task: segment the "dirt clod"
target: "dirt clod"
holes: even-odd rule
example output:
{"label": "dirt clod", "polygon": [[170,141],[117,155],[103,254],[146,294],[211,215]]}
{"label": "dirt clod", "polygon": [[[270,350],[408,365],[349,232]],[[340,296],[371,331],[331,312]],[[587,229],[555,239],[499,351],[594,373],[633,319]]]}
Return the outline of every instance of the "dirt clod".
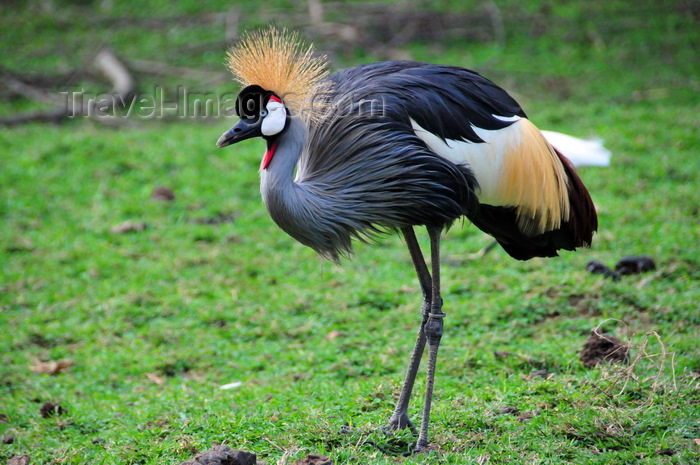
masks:
{"label": "dirt clod", "polygon": [[168,418],[161,420],[153,421],[149,421],[141,428],[148,430],[152,430],[155,428],[162,428],[166,426],[169,422]]}
{"label": "dirt clod", "polygon": [[308,454],[306,458],[297,461],[292,465],[334,465],[331,459],[321,454]]}
{"label": "dirt clod", "polygon": [[191,459],[181,463],[180,465],[256,465],[256,455],[245,451],[231,449],[228,445],[215,445],[210,449],[200,453]]}
{"label": "dirt clod", "polygon": [[597,260],[590,260],[586,265],[586,270],[593,274],[602,274],[606,273],[609,269],[609,267],[603,263]]}
{"label": "dirt clod", "polygon": [[656,269],[656,265],[653,259],[647,256],[629,256],[619,259],[615,266],[615,271],[621,275],[638,274]]}
{"label": "dirt clod", "polygon": [[520,413],[519,409],[517,407],[507,406],[503,406],[499,408],[499,414],[506,414],[519,415]]}
{"label": "dirt clod", "polygon": [[146,230],[148,226],[145,222],[141,222],[133,221],[129,220],[115,225],[111,228],[111,232],[115,234],[121,234],[139,232]]}
{"label": "dirt clod", "polygon": [[647,256],[628,256],[620,259],[616,264],[614,270],[598,260],[591,260],[586,265],[586,270],[593,274],[601,274],[615,281],[619,281],[623,275],[639,274],[656,269],[656,265],[653,259]]}
{"label": "dirt clod", "polygon": [[535,371],[528,375],[528,379],[532,380],[538,378],[549,379],[551,378],[555,375],[551,373],[544,369],[540,369],[540,370]]}
{"label": "dirt clod", "polygon": [[529,412],[524,412],[518,415],[517,420],[521,423],[526,423],[530,421],[530,420],[541,412],[538,411],[527,411]]}
{"label": "dirt clod", "polygon": [[43,418],[48,418],[54,416],[58,416],[62,415],[68,411],[57,403],[51,402],[45,402],[40,408],[40,413]]}
{"label": "dirt clod", "polygon": [[175,194],[173,190],[167,187],[163,186],[157,186],[152,190],[151,197],[152,200],[168,202],[175,200]]}
{"label": "dirt clod", "polygon": [[583,346],[580,354],[580,358],[585,367],[589,368],[593,367],[602,362],[619,363],[629,363],[629,347],[617,338],[609,334],[601,333],[596,330],[593,330]]}
{"label": "dirt clod", "polygon": [[587,271],[592,274],[601,274],[608,278],[612,279],[614,281],[620,281],[620,274],[617,272],[609,268],[608,266],[601,262],[596,260],[592,260],[587,263],[586,268]]}
{"label": "dirt clod", "polygon": [[35,359],[30,367],[30,370],[35,373],[42,374],[48,374],[55,375],[67,370],[74,365],[73,359],[63,359],[57,360],[43,361]]}
{"label": "dirt clod", "polygon": [[30,457],[27,455],[18,455],[12,457],[8,460],[7,465],[29,465],[31,461]]}

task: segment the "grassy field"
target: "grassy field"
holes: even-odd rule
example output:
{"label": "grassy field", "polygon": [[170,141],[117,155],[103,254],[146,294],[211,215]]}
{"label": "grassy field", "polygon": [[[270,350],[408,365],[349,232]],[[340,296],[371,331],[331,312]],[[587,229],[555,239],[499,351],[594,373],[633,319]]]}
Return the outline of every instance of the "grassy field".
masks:
{"label": "grassy field", "polygon": [[[230,81],[221,81],[227,33],[236,17],[240,29],[274,23],[301,29],[331,56],[334,68],[398,56],[473,68],[511,91],[539,127],[585,137],[601,137],[613,154],[611,167],[580,170],[599,210],[600,227],[592,249],[518,263],[499,250],[475,261],[467,258],[490,241],[472,225],[456,225],[444,238],[443,294],[447,314],[431,424],[431,454],[403,458],[415,440],[408,431],[387,437],[378,430],[390,416],[419,323],[420,293],[405,245],[397,235],[385,235],[377,245],[357,245],[355,258],[336,268],[285,235],[269,218],[260,200],[257,171],[263,147],[259,140],[218,151],[214,143],[234,118],[124,119],[116,127],[82,117],[57,125],[34,123],[3,128],[0,137],[0,427],[0,463],[25,453],[36,464],[178,464],[217,442],[254,453],[268,464],[293,463],[311,453],[325,454],[337,464],[428,463],[696,463],[700,455],[698,206],[700,199],[700,7],[696,1],[483,2],[347,3],[328,6],[325,19],[359,29],[361,38],[349,42],[309,29],[305,3],[241,1],[231,14],[231,2],[151,2],[137,11],[127,2],[13,2],[0,18],[4,42],[0,55],[3,70],[33,83],[50,76],[52,91],[82,88],[97,95],[110,87],[84,67],[102,46],[128,61],[149,60],[210,73],[211,81],[135,72],[139,93],[184,86],[197,92],[236,92]],[[578,355],[592,328],[600,326],[632,346],[632,366],[583,367]],[[614,282],[584,270],[592,258],[613,265],[620,257],[644,254],[654,258],[658,269]],[[47,108],[2,88],[1,117]],[[74,365],[53,375],[42,362],[70,359]],[[421,371],[410,415],[417,421],[423,386]],[[151,198],[158,185],[174,191],[172,202]],[[384,27],[357,25],[365,18],[394,18]],[[118,230],[127,220],[137,227]],[[545,369],[548,377],[530,376]]]}

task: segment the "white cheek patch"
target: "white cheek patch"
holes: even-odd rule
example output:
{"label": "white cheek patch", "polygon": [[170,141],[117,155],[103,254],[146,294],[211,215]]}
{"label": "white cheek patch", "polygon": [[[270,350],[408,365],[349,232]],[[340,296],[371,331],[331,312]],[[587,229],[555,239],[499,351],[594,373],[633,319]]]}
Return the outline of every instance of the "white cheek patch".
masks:
{"label": "white cheek patch", "polygon": [[281,103],[270,99],[266,106],[267,112],[267,116],[265,116],[261,125],[261,131],[264,136],[272,136],[281,132],[284,128],[286,124],[286,111],[285,106]]}

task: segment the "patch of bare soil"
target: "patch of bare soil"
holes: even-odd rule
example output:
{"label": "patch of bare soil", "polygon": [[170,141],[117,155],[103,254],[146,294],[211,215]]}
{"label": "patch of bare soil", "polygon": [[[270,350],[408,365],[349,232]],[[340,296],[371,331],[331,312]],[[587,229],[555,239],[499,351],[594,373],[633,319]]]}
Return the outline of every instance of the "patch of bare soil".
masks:
{"label": "patch of bare soil", "polygon": [[109,230],[114,234],[123,234],[140,232],[145,231],[148,227],[147,223],[143,222],[129,220],[115,225]]}
{"label": "patch of bare soil", "polygon": [[601,333],[596,330],[593,330],[583,346],[580,354],[580,358],[586,368],[591,368],[602,362],[629,364],[629,346],[619,339],[609,334]]}
{"label": "patch of bare soil", "polygon": [[8,460],[7,465],[29,465],[31,461],[30,457],[27,455],[18,455],[12,457]]}
{"label": "patch of bare soil", "polygon": [[334,465],[331,459],[321,454],[308,454],[306,458],[297,461],[292,465]]}
{"label": "patch of bare soil", "polygon": [[200,453],[191,459],[181,463],[180,465],[256,465],[256,454],[236,449],[232,449],[228,446],[215,444],[211,449]]}
{"label": "patch of bare soil", "polygon": [[163,186],[156,186],[152,191],[151,195],[151,199],[157,201],[169,202],[175,200],[175,194],[173,190],[167,187]]}
{"label": "patch of bare soil", "polygon": [[43,418],[48,418],[54,416],[58,416],[62,415],[68,411],[58,403],[50,402],[45,402],[40,408],[39,412]]}

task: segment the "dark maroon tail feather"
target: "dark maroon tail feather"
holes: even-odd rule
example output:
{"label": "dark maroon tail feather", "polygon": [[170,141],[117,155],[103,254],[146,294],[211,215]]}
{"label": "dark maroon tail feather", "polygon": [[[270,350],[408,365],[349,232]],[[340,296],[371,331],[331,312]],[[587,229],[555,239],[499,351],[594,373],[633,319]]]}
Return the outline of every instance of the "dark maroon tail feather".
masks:
{"label": "dark maroon tail feather", "polygon": [[567,225],[576,247],[589,247],[592,242],[593,233],[597,231],[598,225],[597,215],[594,204],[587,189],[578,175],[573,165],[568,159],[555,149],[556,152],[564,167],[568,180],[570,207],[570,217]]}
{"label": "dark maroon tail feather", "polygon": [[485,232],[493,236],[508,254],[519,260],[527,260],[534,257],[552,257],[558,255],[557,250],[574,250],[579,247],[589,247],[592,241],[592,237],[598,226],[597,216],[594,205],[588,192],[570,161],[556,151],[564,167],[568,182],[568,189],[570,205],[570,215],[568,221],[562,223],[558,229],[534,236],[526,236],[517,227],[516,207],[501,207],[481,204],[478,211],[468,216],[475,225]]}

